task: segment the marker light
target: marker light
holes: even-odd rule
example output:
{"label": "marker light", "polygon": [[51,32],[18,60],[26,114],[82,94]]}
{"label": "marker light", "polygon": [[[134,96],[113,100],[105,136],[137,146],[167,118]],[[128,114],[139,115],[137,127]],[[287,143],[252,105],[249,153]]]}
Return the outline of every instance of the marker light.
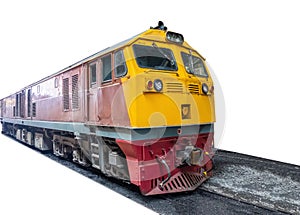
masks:
{"label": "marker light", "polygon": [[184,38],[182,34],[177,33],[169,31],[168,31],[166,35],[167,40],[169,40],[171,42],[182,44],[184,42]]}
{"label": "marker light", "polygon": [[153,83],[150,79],[146,84],[146,88],[149,90],[152,90],[153,88]]}
{"label": "marker light", "polygon": [[206,96],[207,94],[209,90],[209,89],[206,83],[203,83],[202,86],[202,91]]}
{"label": "marker light", "polygon": [[156,79],[155,81],[154,79],[154,89],[158,92],[162,91],[163,87],[163,84],[161,80],[160,79]]}

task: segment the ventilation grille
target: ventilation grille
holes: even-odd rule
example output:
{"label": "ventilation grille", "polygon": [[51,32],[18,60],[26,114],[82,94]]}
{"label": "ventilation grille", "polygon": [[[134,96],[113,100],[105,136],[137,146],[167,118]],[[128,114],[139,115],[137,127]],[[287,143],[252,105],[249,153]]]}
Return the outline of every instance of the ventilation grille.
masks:
{"label": "ventilation grille", "polygon": [[[205,181],[206,178],[203,176],[199,174],[183,173],[180,172],[174,176],[163,186],[161,191],[164,192],[173,192],[184,191],[193,190],[196,188]],[[155,187],[159,186],[160,182],[164,180],[164,177],[160,178],[151,180],[151,185],[152,189],[157,188]]]}
{"label": "ventilation grille", "polygon": [[25,116],[25,90],[23,90],[21,94],[20,92],[20,117],[24,118]]}
{"label": "ventilation grille", "polygon": [[36,117],[36,103],[32,103],[32,117]]}
{"label": "ventilation grille", "polygon": [[28,89],[27,94],[27,116],[30,117],[31,117],[31,99],[32,101],[31,96],[31,89]]}
{"label": "ventilation grille", "polygon": [[167,92],[183,92],[183,88],[182,83],[166,83],[166,86]]}
{"label": "ventilation grille", "polygon": [[69,110],[70,106],[69,97],[69,78],[65,78],[64,80],[63,78],[63,106],[64,110]]}
{"label": "ventilation grille", "polygon": [[79,107],[79,101],[78,86],[78,74],[77,74],[73,76],[72,77],[72,109],[78,109]]}
{"label": "ventilation grille", "polygon": [[188,87],[189,92],[192,93],[199,94],[200,93],[199,89],[199,85],[197,84],[189,84]]}
{"label": "ventilation grille", "polygon": [[20,103],[20,96],[18,92],[16,95],[16,101],[15,112],[14,116],[19,116],[19,109],[20,105],[19,107]]}

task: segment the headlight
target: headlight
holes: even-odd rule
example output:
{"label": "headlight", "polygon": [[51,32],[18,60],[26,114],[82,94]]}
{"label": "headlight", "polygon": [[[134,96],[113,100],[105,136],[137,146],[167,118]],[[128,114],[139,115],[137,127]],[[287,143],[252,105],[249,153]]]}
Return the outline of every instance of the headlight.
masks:
{"label": "headlight", "polygon": [[182,34],[177,33],[169,31],[168,31],[166,35],[167,40],[171,42],[182,44],[184,42],[184,38]]}
{"label": "headlight", "polygon": [[206,96],[207,94],[209,90],[209,89],[206,83],[203,83],[202,86],[202,91]]}
{"label": "headlight", "polygon": [[156,81],[155,79],[153,85],[154,83],[154,89],[158,92],[162,91],[163,87],[163,84],[161,80],[160,79],[156,79]]}

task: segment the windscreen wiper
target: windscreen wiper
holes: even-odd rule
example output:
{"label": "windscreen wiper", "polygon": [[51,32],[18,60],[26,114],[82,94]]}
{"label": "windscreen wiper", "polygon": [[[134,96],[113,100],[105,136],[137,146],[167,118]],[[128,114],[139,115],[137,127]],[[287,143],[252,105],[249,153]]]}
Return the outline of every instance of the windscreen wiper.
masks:
{"label": "windscreen wiper", "polygon": [[194,63],[193,59],[192,50],[189,50],[190,53],[189,58],[189,63],[192,75],[193,74],[195,74],[194,69]]}
{"label": "windscreen wiper", "polygon": [[167,59],[170,61],[172,66],[175,64],[174,60],[169,57],[161,48],[160,49],[154,41],[152,44],[152,46],[160,52],[160,54],[161,54]]}

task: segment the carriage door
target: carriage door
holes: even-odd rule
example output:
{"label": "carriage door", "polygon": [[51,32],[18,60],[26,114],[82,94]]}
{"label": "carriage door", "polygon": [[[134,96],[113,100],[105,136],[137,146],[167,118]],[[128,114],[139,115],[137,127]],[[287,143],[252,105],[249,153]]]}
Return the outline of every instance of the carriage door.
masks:
{"label": "carriage door", "polygon": [[87,99],[88,103],[87,112],[88,122],[94,124],[97,122],[97,111],[98,105],[97,98],[98,78],[99,68],[98,61],[96,61],[89,64],[87,73],[88,81],[88,86]]}

